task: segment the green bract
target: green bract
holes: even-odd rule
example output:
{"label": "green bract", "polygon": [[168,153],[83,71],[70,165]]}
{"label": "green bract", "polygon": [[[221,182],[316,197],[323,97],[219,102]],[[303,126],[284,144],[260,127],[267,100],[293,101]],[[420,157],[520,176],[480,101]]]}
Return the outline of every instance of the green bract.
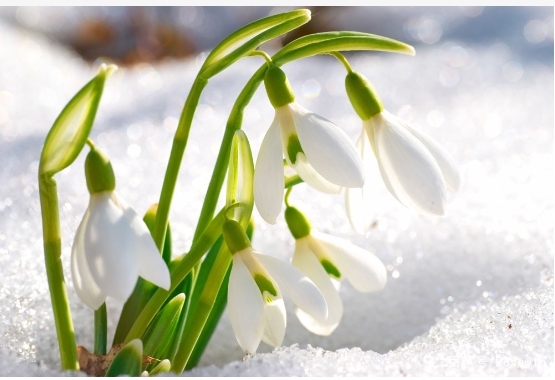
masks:
{"label": "green bract", "polygon": [[279,14],[261,19],[249,24],[233,33],[225,39],[209,54],[200,71],[199,75],[207,79],[217,74],[229,66],[242,57],[246,56],[264,42],[272,39],[288,32],[302,25],[310,20],[310,10],[302,9]]}
{"label": "green bract", "polygon": [[240,223],[241,226],[246,227],[249,221],[254,204],[253,189],[254,165],[249,142],[244,132],[240,130],[235,132],[231,148],[229,165],[227,181],[226,206],[238,205],[229,211],[228,218],[233,212],[233,218]]}
{"label": "green bract", "polygon": [[51,176],[67,167],[74,161],[81,151],[86,142],[93,124],[96,113],[103,91],[105,81],[111,73],[118,68],[114,65],[107,66],[104,64],[99,67],[99,73],[77,93],[61,112],[47,136],[43,149],[40,162],[39,174],[46,174]]}

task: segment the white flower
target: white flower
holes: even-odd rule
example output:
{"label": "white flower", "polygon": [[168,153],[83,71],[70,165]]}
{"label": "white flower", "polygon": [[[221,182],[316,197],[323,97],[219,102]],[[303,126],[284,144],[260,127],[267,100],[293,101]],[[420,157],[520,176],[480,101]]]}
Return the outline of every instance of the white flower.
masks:
{"label": "white flower", "polygon": [[296,239],[295,248],[292,264],[311,279],[325,297],[328,308],[328,317],[324,321],[314,318],[302,310],[296,308],[296,315],[304,326],[313,333],[326,336],[331,334],[339,324],[343,313],[343,306],[338,293],[340,281],[346,278],[358,292],[369,292],[378,291],[384,288],[387,280],[387,274],[385,266],[375,255],[353,244],[346,240],[312,230],[310,234]]}
{"label": "white flower", "polygon": [[72,276],[74,285],[79,298],[88,306],[96,310],[105,302],[106,296],[112,297],[122,302],[127,301],[135,286],[138,275],[160,287],[168,290],[170,286],[170,277],[168,269],[159,252],[153,240],[147,227],[139,216],[121,200],[115,191],[104,191],[91,194],[88,208],[77,230],[72,250],[71,261]]}
{"label": "white flower", "polygon": [[286,316],[282,293],[288,296],[298,308],[315,320],[325,320],[328,312],[325,299],[314,283],[299,271],[287,263],[273,257],[255,252],[250,246],[233,254],[233,263],[230,275],[228,289],[228,311],[232,327],[239,344],[244,351],[251,354],[255,352],[261,340],[270,345],[275,346],[280,346],[284,338],[286,323]]}
{"label": "white flower", "polygon": [[352,188],[362,187],[364,180],[364,172],[363,165],[354,145],[345,133],[328,120],[305,109],[295,102],[277,108],[275,117],[261,145],[256,164],[254,178],[254,191],[255,203],[260,214],[268,223],[274,224],[281,210],[284,187],[284,174],[283,159],[284,155],[289,166],[295,170],[304,182],[323,192],[330,193],[339,193],[342,187]]}
{"label": "white flower", "polygon": [[366,135],[374,152],[379,172],[388,191],[401,203],[407,207],[423,215],[445,215],[446,196],[447,191],[457,192],[460,185],[460,177],[456,164],[448,152],[429,136],[414,128],[388,112],[384,110],[369,119],[363,121],[363,130],[357,146],[369,170],[367,184],[361,191],[357,189],[346,189],[346,202],[349,218],[355,230],[360,232],[366,229],[372,212],[365,203],[368,199],[369,186],[376,185],[371,179],[372,173],[376,173],[375,166],[368,162],[369,149],[365,140]]}

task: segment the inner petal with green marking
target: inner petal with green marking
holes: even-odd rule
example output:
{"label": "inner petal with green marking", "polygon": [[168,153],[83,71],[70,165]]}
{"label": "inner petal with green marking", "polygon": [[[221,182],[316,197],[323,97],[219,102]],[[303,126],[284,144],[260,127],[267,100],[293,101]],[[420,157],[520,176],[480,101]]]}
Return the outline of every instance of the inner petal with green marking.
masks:
{"label": "inner petal with green marking", "polygon": [[[265,275],[259,273],[255,273],[253,277],[257,285],[260,290],[262,295],[264,296],[264,292],[266,292],[271,295],[275,297],[276,297],[278,293],[271,280],[266,277]],[[266,296],[266,302],[270,303],[273,301],[270,296]]]}
{"label": "inner petal with green marking", "polygon": [[296,162],[298,152],[299,153],[304,153],[297,135],[293,134],[289,136],[289,137],[287,145],[287,154],[291,163],[291,164],[295,164]]}
{"label": "inner petal with green marking", "polygon": [[329,275],[339,279],[341,278],[341,274],[339,270],[333,263],[326,259],[322,259],[320,262],[325,270]]}

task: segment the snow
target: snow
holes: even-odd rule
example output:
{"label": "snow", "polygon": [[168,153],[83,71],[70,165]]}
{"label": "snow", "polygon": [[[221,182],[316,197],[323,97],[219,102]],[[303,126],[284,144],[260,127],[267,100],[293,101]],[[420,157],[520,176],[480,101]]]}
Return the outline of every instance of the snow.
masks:
{"label": "snow", "polygon": [[[245,360],[233,335],[227,315],[223,317],[194,376],[292,376],[553,375],[553,162],[553,49],[548,60],[522,53],[499,39],[476,45],[470,40],[442,39],[439,43],[418,46],[416,57],[377,52],[347,55],[354,69],[365,74],[380,94],[386,108],[436,138],[458,161],[463,184],[459,193],[450,197],[445,218],[422,217],[402,207],[384,189],[380,197],[382,210],[375,227],[365,236],[356,235],[347,222],[342,195],[330,196],[300,185],[289,199],[309,217],[317,230],[346,238],[376,254],[388,268],[388,283],[381,293],[359,294],[345,282],[341,290],[345,311],[340,327],[329,337],[320,337],[305,331],[295,317],[291,303],[286,301],[288,323],[284,346],[274,350],[262,343],[258,354]],[[43,261],[41,223],[37,181],[38,159],[47,131],[64,105],[97,71],[54,42],[0,21],[0,312],[0,374],[12,376],[61,376],[55,331]],[[141,214],[157,200],[181,108],[204,55],[195,59],[118,70],[108,81],[91,137],[111,158],[116,175],[118,193]],[[187,251],[226,120],[237,93],[262,62],[261,57],[242,60],[210,81],[200,101],[177,186],[171,216],[175,254]],[[362,126],[346,98],[343,87],[344,68],[330,56],[322,56],[283,66],[301,105],[334,121],[355,141]],[[70,279],[69,258],[73,236],[88,202],[81,155],[72,166],[57,175],[62,233],[64,267],[78,345],[92,347],[92,312],[78,300]],[[293,252],[293,241],[281,215],[276,226],[267,225],[255,212],[256,229],[253,246],[259,251],[287,260]],[[261,87],[246,110],[244,126],[255,156],[274,112]],[[121,305],[108,299],[111,335]]]}

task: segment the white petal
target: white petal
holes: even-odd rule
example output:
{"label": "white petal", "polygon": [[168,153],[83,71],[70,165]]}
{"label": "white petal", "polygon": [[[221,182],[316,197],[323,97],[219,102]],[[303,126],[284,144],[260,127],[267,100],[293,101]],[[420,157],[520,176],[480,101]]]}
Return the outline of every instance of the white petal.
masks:
{"label": "white petal", "polygon": [[376,161],[372,152],[365,129],[363,127],[360,136],[356,143],[356,147],[360,154],[366,170],[366,178],[363,188],[345,188],[345,204],[348,218],[353,229],[361,235],[366,233],[381,211],[379,196],[380,191],[383,187]]}
{"label": "white petal", "polygon": [[99,308],[105,301],[106,296],[96,284],[91,274],[86,260],[83,241],[84,237],[85,226],[89,218],[89,211],[88,208],[77,230],[72,249],[71,260],[71,267],[73,284],[77,294],[79,297],[86,305],[95,310]]}
{"label": "white petal", "polygon": [[314,238],[318,239],[324,248],[333,258],[333,262],[338,268],[342,274],[353,286],[357,290],[361,292],[368,292],[379,291],[385,287],[387,280],[387,272],[384,265],[374,254],[355,245],[346,240],[333,236],[317,232],[314,229],[311,233]]}
{"label": "white petal", "polygon": [[313,282],[304,274],[299,270],[290,264],[271,256],[253,252],[256,258],[264,267],[273,279],[277,282],[281,292],[292,300],[295,305],[302,309],[307,313],[318,319],[325,320],[327,316],[327,305],[323,295]]}
{"label": "white petal", "polygon": [[292,264],[311,279],[318,288],[325,298],[328,309],[328,317],[324,321],[315,318],[297,307],[295,311],[298,318],[305,328],[315,334],[326,336],[330,335],[338,326],[343,314],[343,306],[338,292],[324,269],[313,253],[309,250],[307,238],[296,239],[295,253],[293,257]]}
{"label": "white petal", "polygon": [[330,194],[337,194],[341,191],[342,187],[334,184],[330,182],[320,175],[310,164],[307,160],[303,153],[298,153],[297,156],[296,163],[292,166],[301,178],[305,182],[310,186],[322,192]]}
{"label": "white petal", "polygon": [[429,136],[401,120],[397,118],[398,121],[406,128],[427,148],[434,158],[439,166],[443,175],[448,191],[456,193],[460,187],[460,175],[456,163],[450,154],[439,144]]}
{"label": "white petal", "polygon": [[282,298],[277,298],[270,303],[266,303],[264,307],[264,330],[262,340],[267,344],[276,347],[281,345],[284,338],[286,326],[286,315],[284,303]]}
{"label": "white petal", "polygon": [[290,105],[296,129],[300,143],[308,161],[317,172],[327,180],[337,185],[345,187],[362,187],[365,175],[363,165],[354,145],[346,134],[330,121],[305,109],[296,103]]}
{"label": "white petal", "polygon": [[135,232],[139,247],[138,254],[139,275],[146,280],[166,290],[170,289],[170,274],[168,268],[155,244],[148,228],[144,222],[135,211],[118,197],[119,202],[124,214],[132,230]]}
{"label": "white petal", "polygon": [[430,215],[444,215],[444,208],[446,200],[446,190],[443,175],[436,161],[424,145],[405,128],[390,117],[388,113],[383,112],[372,118],[377,159],[382,177],[389,189],[393,189],[395,195],[402,203],[420,213]]}
{"label": "white petal", "polygon": [[96,283],[105,294],[123,302],[127,301],[133,290],[138,276],[138,252],[139,248],[136,236],[127,219],[123,217],[123,211],[112,201],[110,192],[101,192],[103,193],[92,194],[89,207],[90,213],[89,219],[84,232],[84,244],[88,266]]}
{"label": "white petal", "polygon": [[263,323],[264,311],[264,305],[260,291],[250,273],[243,263],[238,255],[233,255],[233,264],[230,275],[228,289],[228,312],[233,330],[240,346],[247,353],[254,354],[262,338],[264,325]]}
{"label": "white petal", "polygon": [[281,211],[284,189],[283,153],[280,134],[279,122],[277,115],[266,134],[260,148],[255,168],[254,179],[254,193],[255,203],[258,211],[264,220],[271,224],[275,224],[277,218]]}

